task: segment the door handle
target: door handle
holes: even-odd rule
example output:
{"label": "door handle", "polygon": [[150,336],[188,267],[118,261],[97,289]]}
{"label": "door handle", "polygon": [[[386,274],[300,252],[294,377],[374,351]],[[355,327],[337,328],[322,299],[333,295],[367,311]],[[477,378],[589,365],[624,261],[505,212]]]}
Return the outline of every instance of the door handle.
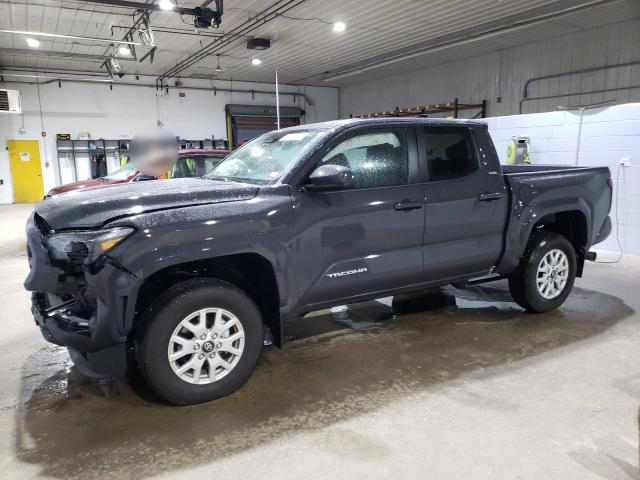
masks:
{"label": "door handle", "polygon": [[407,210],[419,209],[423,207],[423,203],[419,201],[411,201],[405,200],[394,205],[394,209],[398,211],[402,210],[406,211]]}
{"label": "door handle", "polygon": [[502,192],[492,192],[488,193],[484,193],[478,196],[478,200],[483,201],[488,201],[497,200],[501,198],[502,198],[503,194]]}

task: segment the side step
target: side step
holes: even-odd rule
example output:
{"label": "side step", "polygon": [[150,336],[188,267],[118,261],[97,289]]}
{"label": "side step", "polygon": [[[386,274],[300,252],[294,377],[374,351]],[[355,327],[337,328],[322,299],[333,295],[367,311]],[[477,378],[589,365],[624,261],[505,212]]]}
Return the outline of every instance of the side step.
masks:
{"label": "side step", "polygon": [[469,280],[465,282],[456,282],[451,285],[457,288],[464,288],[477,285],[491,282],[508,278],[508,277],[501,275],[493,275],[490,276],[474,279]]}

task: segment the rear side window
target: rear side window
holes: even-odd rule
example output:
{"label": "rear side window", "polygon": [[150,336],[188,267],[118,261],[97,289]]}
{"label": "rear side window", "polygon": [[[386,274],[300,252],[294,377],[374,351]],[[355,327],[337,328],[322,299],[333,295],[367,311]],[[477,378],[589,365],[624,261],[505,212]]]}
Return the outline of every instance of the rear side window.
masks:
{"label": "rear side window", "polygon": [[369,132],[353,136],[339,143],[322,159],[321,163],[328,164],[334,164],[348,167],[353,171],[355,188],[370,188],[403,185],[408,183],[408,160],[405,133],[404,129]]}
{"label": "rear side window", "polygon": [[426,150],[426,157],[431,181],[438,181],[449,180],[464,177],[476,171],[479,167],[471,141],[468,128],[457,127],[428,127],[423,130],[424,142]]}

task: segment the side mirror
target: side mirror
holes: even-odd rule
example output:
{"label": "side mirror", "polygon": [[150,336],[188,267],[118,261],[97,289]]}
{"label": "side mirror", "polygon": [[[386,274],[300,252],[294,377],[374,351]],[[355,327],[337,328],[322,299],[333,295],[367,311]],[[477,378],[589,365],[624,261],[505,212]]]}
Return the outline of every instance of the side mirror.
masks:
{"label": "side mirror", "polygon": [[350,168],[344,166],[332,164],[324,164],[314,170],[309,177],[309,181],[304,187],[310,191],[319,191],[345,189],[354,187],[353,178],[353,174]]}

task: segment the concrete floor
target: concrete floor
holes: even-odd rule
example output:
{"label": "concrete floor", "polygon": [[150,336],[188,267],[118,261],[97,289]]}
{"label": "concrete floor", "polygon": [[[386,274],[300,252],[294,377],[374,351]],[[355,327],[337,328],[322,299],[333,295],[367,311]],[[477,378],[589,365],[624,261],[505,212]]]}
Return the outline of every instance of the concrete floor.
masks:
{"label": "concrete floor", "polygon": [[27,271],[23,237],[24,223],[31,206],[0,206],[0,298],[4,298],[0,314],[0,475],[4,478],[205,478],[282,479],[318,478],[479,479],[638,479],[638,408],[640,401],[640,315],[640,258],[627,257],[620,264],[591,264],[562,309],[538,317],[524,313],[512,303],[503,283],[462,291],[448,287],[425,295],[394,299],[392,303],[373,302],[308,318],[309,329],[339,330],[291,343],[285,350],[266,349],[256,372],[239,393],[210,404],[184,408],[168,407],[149,400],[149,393],[139,384],[84,380],[71,366],[66,351],[45,343],[30,318],[28,293],[21,286]]}

